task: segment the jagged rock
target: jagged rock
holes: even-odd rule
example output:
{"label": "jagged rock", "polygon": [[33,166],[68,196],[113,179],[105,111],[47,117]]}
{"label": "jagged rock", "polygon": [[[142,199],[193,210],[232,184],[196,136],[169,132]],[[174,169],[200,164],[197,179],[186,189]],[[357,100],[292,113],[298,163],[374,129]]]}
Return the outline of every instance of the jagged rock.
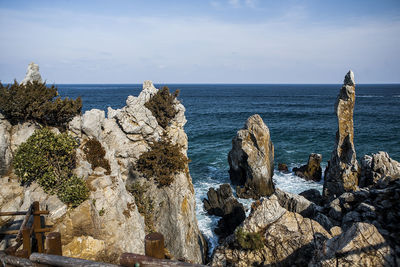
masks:
{"label": "jagged rock", "polygon": [[15,153],[19,145],[26,141],[35,131],[35,130],[39,128],[39,125],[33,122],[24,122],[13,126],[11,130],[11,142],[10,144],[12,153]]}
{"label": "jagged rock", "polygon": [[25,84],[29,82],[37,81],[37,82],[41,83],[43,82],[41,76],[39,72],[39,66],[36,64],[32,62],[28,65],[26,75],[21,84]]}
{"label": "jagged rock", "polygon": [[338,130],[336,134],[335,148],[332,153],[325,175],[323,194],[324,199],[331,200],[346,191],[352,191],[357,188],[360,169],[356,158],[356,154],[353,141],[354,136],[353,121],[353,115],[355,100],[355,86],[354,75],[352,71],[349,71],[345,77],[344,82],[337,99],[335,106],[335,111],[338,118]]}
{"label": "jagged rock", "polygon": [[215,230],[218,235],[222,237],[225,237],[233,233],[236,227],[242,223],[246,216],[243,204],[239,203],[237,199],[233,195],[232,189],[229,184],[223,184],[216,191],[214,188],[210,188],[207,194],[208,198],[203,200],[205,210],[212,215],[216,215],[222,217],[218,223],[218,228]]}
{"label": "jagged rock", "polygon": [[238,188],[237,193],[239,197],[249,198],[253,198],[257,199],[262,196],[270,196],[274,191],[274,185],[272,179],[274,167],[274,148],[270,138],[269,130],[259,115],[256,114],[249,117],[243,129],[239,130],[232,141],[232,150],[228,153],[229,170],[230,178],[233,184],[245,187],[243,188]]}
{"label": "jagged rock", "polygon": [[4,119],[0,119],[0,176],[6,174],[9,170],[12,160],[11,145],[10,147],[11,141],[11,130],[12,126],[11,125],[8,121]]}
{"label": "jagged rock", "polygon": [[304,197],[310,201],[311,201],[318,205],[322,205],[322,201],[323,201],[320,191],[319,191],[316,189],[309,189],[300,193],[299,195]]}
{"label": "jagged rock", "polygon": [[317,247],[322,246],[323,242],[331,237],[329,233],[315,221],[304,217],[297,213],[290,212],[281,207],[275,194],[267,198],[262,200],[262,202],[243,223],[242,228],[245,232],[262,234],[264,246],[260,249],[256,250],[241,249],[233,235],[227,238],[224,244],[218,247],[213,254],[211,266],[255,266],[279,265],[283,266],[298,265],[306,265],[311,258],[313,250]]}
{"label": "jagged rock", "polygon": [[279,163],[278,166],[278,171],[280,171],[284,173],[288,173],[289,171],[287,164],[281,163]]}
{"label": "jagged rock", "polygon": [[342,234],[342,230],[341,228],[337,226],[333,226],[330,230],[330,232],[332,236],[333,237],[337,236],[341,234]]}
{"label": "jagged rock", "polygon": [[284,207],[287,211],[295,212],[300,214],[304,217],[313,217],[318,212],[318,208],[317,205],[312,202],[308,200],[304,197],[299,195],[283,191],[279,189],[276,189],[275,194],[277,196],[280,206]]}
{"label": "jagged rock", "polygon": [[221,217],[227,214],[232,212],[235,205],[241,204],[234,198],[232,190],[229,184],[222,184],[217,190],[210,188],[207,194],[208,199],[203,200],[204,207],[208,214],[213,215],[219,216]]}
{"label": "jagged rock", "polygon": [[376,154],[372,154],[372,156],[366,155],[361,159],[361,168],[360,187],[364,187],[372,185],[376,185],[378,182],[382,182],[384,180],[385,183],[383,187],[387,184],[388,181],[400,178],[400,163],[394,160],[389,157],[388,153],[380,151]]}
{"label": "jagged rock", "polygon": [[389,246],[375,226],[367,223],[356,223],[347,231],[327,241],[325,247],[320,249],[317,255],[309,266],[395,266],[395,262]]}
{"label": "jagged rock", "polygon": [[105,113],[103,110],[93,109],[88,111],[87,111],[83,114],[82,119],[82,125],[81,129],[86,135],[90,137],[94,137],[99,140],[102,130],[104,123],[105,117]]}
{"label": "jagged rock", "polygon": [[320,164],[322,160],[322,156],[321,154],[312,153],[309,157],[308,162],[307,164],[302,166],[298,168],[293,168],[293,172],[298,176],[307,180],[320,181],[322,177],[322,170]]}

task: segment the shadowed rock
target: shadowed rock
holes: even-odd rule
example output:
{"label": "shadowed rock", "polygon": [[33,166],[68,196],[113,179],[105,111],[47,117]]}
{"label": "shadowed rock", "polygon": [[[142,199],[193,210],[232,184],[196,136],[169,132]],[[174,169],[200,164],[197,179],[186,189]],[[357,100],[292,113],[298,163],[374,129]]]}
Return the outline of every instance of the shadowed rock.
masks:
{"label": "shadowed rock", "polygon": [[228,160],[230,168],[229,172],[232,183],[243,187],[238,187],[237,191],[238,197],[249,198],[253,198],[257,199],[263,196],[270,196],[274,191],[274,187],[272,179],[274,167],[274,147],[270,139],[270,135],[269,130],[259,115],[255,114],[248,118],[244,128],[238,131],[236,136],[232,141],[232,148],[228,155]]}
{"label": "shadowed rock", "polygon": [[325,178],[323,192],[323,199],[330,200],[338,196],[347,191],[352,191],[357,188],[360,169],[356,158],[356,154],[353,141],[354,134],[353,123],[353,115],[355,100],[355,88],[354,75],[352,71],[349,71],[345,77],[344,82],[337,99],[335,106],[335,110],[338,120],[338,130],[336,134],[336,138],[335,147],[332,153],[331,158],[325,173]]}
{"label": "shadowed rock", "polygon": [[307,180],[320,181],[322,177],[322,170],[320,164],[322,160],[322,156],[321,154],[312,153],[309,157],[308,162],[307,164],[302,166],[298,168],[293,168],[293,172],[298,176]]}

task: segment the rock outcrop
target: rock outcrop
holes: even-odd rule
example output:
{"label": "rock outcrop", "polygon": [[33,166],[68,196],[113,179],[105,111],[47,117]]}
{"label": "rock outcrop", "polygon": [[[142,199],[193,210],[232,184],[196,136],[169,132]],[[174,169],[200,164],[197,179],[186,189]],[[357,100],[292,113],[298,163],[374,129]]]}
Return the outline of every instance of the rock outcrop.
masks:
{"label": "rock outcrop", "polygon": [[287,164],[283,163],[279,163],[278,166],[278,171],[280,171],[284,173],[288,173],[289,171]]}
{"label": "rock outcrop", "polygon": [[400,178],[400,163],[394,160],[389,157],[388,153],[384,152],[379,152],[371,156],[365,155],[361,160],[361,168],[360,187],[365,187],[373,185],[377,185],[379,183],[387,183],[395,179]]}
{"label": "rock outcrop", "polygon": [[[126,185],[131,182],[146,182],[149,186],[143,194],[151,199],[154,205],[151,222],[156,230],[164,235],[166,247],[173,258],[199,263],[204,261],[206,254],[206,244],[199,230],[195,213],[195,200],[193,186],[187,164],[185,171],[174,175],[172,184],[161,188],[150,178],[145,178],[135,170],[135,165],[141,154],[149,150],[150,144],[159,140],[162,134],[168,136],[173,144],[179,144],[184,155],[187,153],[187,137],[183,127],[186,122],[183,105],[177,100],[173,103],[177,113],[165,130],[159,126],[156,119],[144,104],[158,91],[149,80],[143,83],[143,90],[138,97],[128,96],[126,107],[116,110],[109,108],[107,119],[103,110],[87,110],[83,116],[77,116],[68,124],[67,129],[79,142],[80,146],[77,150],[77,164],[74,174],[85,179],[90,191],[88,199],[74,209],[69,208],[54,195],[47,194],[35,183],[28,187],[22,187],[9,167],[11,156],[21,143],[25,142],[40,125],[30,122],[11,126],[2,116],[0,120],[0,143],[0,159],[2,176],[0,180],[0,211],[26,210],[33,201],[39,201],[42,209],[49,209],[48,223],[54,225],[54,230],[61,232],[64,251],[78,257],[116,262],[117,256],[124,252],[144,254],[144,240],[147,220],[145,214],[139,212],[138,206],[141,199],[137,199],[127,190]],[[101,167],[93,168],[86,158],[83,148],[88,139],[97,139],[105,151],[105,158],[110,163],[110,173]],[[35,73],[37,66],[30,64],[25,82],[33,80],[41,81]],[[1,226],[9,225],[16,219],[3,216]],[[84,250],[83,246],[91,244],[96,248]],[[6,241],[0,241],[0,249],[4,248]]]}
{"label": "rock outcrop", "polygon": [[230,178],[233,184],[238,185],[237,192],[238,196],[244,198],[252,198],[257,199],[263,196],[270,196],[274,191],[274,185],[272,179],[274,168],[274,147],[270,137],[270,133],[268,128],[259,115],[256,114],[249,117],[243,129],[239,130],[232,141],[232,150],[228,153],[229,170]]}
{"label": "rock outcrop", "polygon": [[303,178],[306,180],[320,181],[322,177],[322,169],[320,165],[322,161],[322,156],[321,154],[311,153],[309,157],[308,162],[307,164],[302,166],[298,168],[293,168],[293,172],[298,176]]}
{"label": "rock outcrop", "polygon": [[214,253],[211,266],[256,266],[279,265],[283,266],[298,265],[305,265],[311,260],[313,250],[321,246],[325,240],[331,238],[330,234],[316,222],[310,219],[304,217],[297,213],[288,211],[280,205],[278,198],[275,194],[267,198],[263,199],[261,203],[246,219],[240,227],[241,231],[247,235],[252,234],[259,237],[262,242],[262,247],[257,249],[246,249],[241,247],[241,241],[238,240],[238,233],[227,238],[224,244],[218,247]]}
{"label": "rock outcrop", "polygon": [[221,237],[225,237],[233,233],[237,226],[241,224],[244,220],[246,216],[243,204],[239,203],[237,199],[233,195],[232,189],[229,184],[222,184],[216,191],[214,188],[210,188],[207,194],[208,198],[203,200],[204,208],[209,214],[218,216],[222,217],[218,223],[218,228],[214,231]]}
{"label": "rock outcrop", "polygon": [[28,65],[26,75],[21,84],[27,84],[25,83],[36,81],[42,83],[42,78],[39,72],[39,66],[36,64],[32,62]]}
{"label": "rock outcrop", "polygon": [[324,248],[319,250],[316,254],[317,255],[309,266],[395,266],[397,265],[394,257],[388,244],[376,228],[375,226],[367,223],[356,223],[347,231],[331,239],[326,242]]}
{"label": "rock outcrop", "polygon": [[360,173],[360,169],[356,158],[356,154],[353,141],[354,136],[353,121],[353,114],[355,102],[355,86],[354,75],[352,71],[349,71],[346,75],[335,105],[335,110],[338,120],[338,129],[336,136],[335,147],[333,151],[325,173],[325,177],[323,191],[323,196],[325,200],[330,200],[348,191],[352,191],[356,189],[358,185],[358,180]]}

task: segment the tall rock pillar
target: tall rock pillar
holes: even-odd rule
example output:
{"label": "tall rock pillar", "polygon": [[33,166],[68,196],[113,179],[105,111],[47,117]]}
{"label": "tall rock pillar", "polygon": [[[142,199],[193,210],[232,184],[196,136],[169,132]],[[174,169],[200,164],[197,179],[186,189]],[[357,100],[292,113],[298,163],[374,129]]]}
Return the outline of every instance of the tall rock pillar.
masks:
{"label": "tall rock pillar", "polygon": [[274,147],[270,137],[270,133],[268,128],[257,113],[248,118],[244,128],[238,131],[236,136],[232,139],[232,149],[228,155],[228,161],[230,168],[229,173],[232,184],[238,185],[237,191],[237,195],[242,198],[252,198],[257,199],[263,196],[268,196],[274,193],[275,189],[272,179],[274,168]]}
{"label": "tall rock pillar", "polygon": [[350,70],[346,75],[335,105],[335,111],[338,118],[338,130],[336,134],[336,138],[335,147],[332,153],[331,158],[325,173],[325,177],[323,189],[323,195],[326,200],[329,200],[347,191],[352,191],[356,189],[358,184],[358,178],[360,173],[360,169],[356,158],[356,154],[353,139],[354,135],[353,122],[353,114],[355,102],[355,84],[353,72]]}

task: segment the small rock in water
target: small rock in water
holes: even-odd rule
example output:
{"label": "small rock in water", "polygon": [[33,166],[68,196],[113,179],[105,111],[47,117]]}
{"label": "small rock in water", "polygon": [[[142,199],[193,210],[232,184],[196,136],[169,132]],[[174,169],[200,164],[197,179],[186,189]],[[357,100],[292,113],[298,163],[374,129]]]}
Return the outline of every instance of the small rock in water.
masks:
{"label": "small rock in water", "polygon": [[289,171],[287,164],[283,163],[279,163],[278,166],[278,171],[280,171],[284,173],[288,173]]}
{"label": "small rock in water", "polygon": [[322,160],[322,156],[321,154],[311,153],[309,157],[308,162],[307,164],[302,166],[299,168],[293,168],[293,172],[298,176],[307,180],[309,180],[320,181],[322,177],[322,170],[320,164]]}

